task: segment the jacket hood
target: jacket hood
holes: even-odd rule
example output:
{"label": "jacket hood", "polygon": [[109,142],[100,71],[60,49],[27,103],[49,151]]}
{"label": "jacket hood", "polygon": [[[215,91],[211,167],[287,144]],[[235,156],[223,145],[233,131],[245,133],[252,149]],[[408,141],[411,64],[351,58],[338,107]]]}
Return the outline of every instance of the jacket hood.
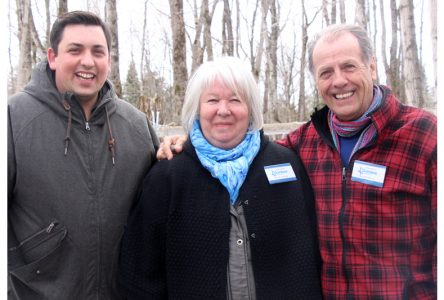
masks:
{"label": "jacket hood", "polygon": [[[75,95],[71,92],[61,93],[57,90],[55,82],[55,72],[50,69],[47,59],[45,59],[34,67],[32,73],[30,82],[25,86],[24,91],[29,94],[35,99],[43,103],[52,110],[61,115],[67,116],[66,105],[65,100],[71,108],[74,122],[79,122],[83,124],[85,121],[83,110]],[[111,103],[113,99],[117,97],[112,86],[111,82],[107,80],[99,93],[99,100],[91,115],[90,121],[95,121],[101,123],[105,122],[104,118],[100,118],[102,110],[106,106],[110,115],[115,112],[115,104]]]}
{"label": "jacket hood", "polygon": [[114,91],[112,83],[107,79],[104,85],[99,92],[98,102],[92,111],[90,119],[87,122],[82,108],[75,94],[68,92],[62,93],[57,90],[55,82],[55,72],[50,69],[47,58],[34,67],[32,73],[30,82],[24,87],[24,92],[29,94],[37,101],[39,101],[66,120],[67,124],[65,139],[65,155],[67,155],[69,143],[71,138],[70,135],[72,124],[78,123],[84,126],[88,123],[93,123],[99,125],[107,123],[110,137],[108,143],[108,147],[113,155],[113,165],[114,163],[114,149],[115,141],[112,132],[109,117],[116,112],[116,101],[117,96]]}

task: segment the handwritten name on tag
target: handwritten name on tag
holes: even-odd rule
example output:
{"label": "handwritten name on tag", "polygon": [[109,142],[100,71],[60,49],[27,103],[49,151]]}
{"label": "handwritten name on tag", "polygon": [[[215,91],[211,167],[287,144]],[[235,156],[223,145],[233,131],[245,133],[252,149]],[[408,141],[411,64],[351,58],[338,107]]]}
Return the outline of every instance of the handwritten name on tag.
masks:
{"label": "handwritten name on tag", "polygon": [[270,184],[275,184],[284,182],[295,181],[297,180],[296,176],[293,169],[289,163],[283,163],[285,164],[281,164],[266,166],[264,167],[266,175]]}

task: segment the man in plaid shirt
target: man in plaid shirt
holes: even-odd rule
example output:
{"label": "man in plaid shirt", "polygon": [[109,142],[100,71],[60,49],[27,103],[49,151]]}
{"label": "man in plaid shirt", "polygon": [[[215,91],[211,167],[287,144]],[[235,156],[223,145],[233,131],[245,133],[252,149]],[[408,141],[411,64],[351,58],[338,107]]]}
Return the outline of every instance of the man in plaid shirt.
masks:
{"label": "man in plaid shirt", "polygon": [[[376,65],[371,42],[365,30],[358,26],[341,24],[328,27],[316,36],[309,46],[309,67],[315,79],[317,88],[326,106],[312,115],[311,120],[277,143],[297,150],[309,176],[315,193],[319,244],[323,262],[322,271],[322,286],[324,299],[437,299],[437,120],[435,116],[420,109],[403,105],[386,86],[372,84],[376,77]],[[180,152],[183,139],[165,138],[157,158],[171,158],[170,144],[174,144],[176,152]]]}
{"label": "man in plaid shirt", "polygon": [[437,231],[437,145],[436,116],[419,109],[401,104],[386,86],[373,85],[376,75],[376,66],[370,39],[361,27],[349,25],[335,25],[327,28],[315,37],[309,48],[309,67],[315,79],[317,88],[327,106],[313,114],[310,121],[291,133],[279,143],[287,147],[293,147],[299,154],[311,180],[315,194],[320,249],[323,261],[322,274],[322,286],[324,299],[436,299]]}

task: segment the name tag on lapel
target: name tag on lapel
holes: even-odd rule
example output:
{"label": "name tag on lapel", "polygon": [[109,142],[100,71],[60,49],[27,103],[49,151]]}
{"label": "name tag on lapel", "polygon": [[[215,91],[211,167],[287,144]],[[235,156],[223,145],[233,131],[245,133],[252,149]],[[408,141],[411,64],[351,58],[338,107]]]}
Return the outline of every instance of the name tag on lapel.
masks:
{"label": "name tag on lapel", "polygon": [[297,180],[296,176],[292,167],[289,163],[283,163],[285,164],[281,164],[266,166],[264,168],[266,175],[270,184],[275,184],[284,182],[295,181]]}
{"label": "name tag on lapel", "polygon": [[356,160],[354,163],[351,180],[357,182],[358,182],[379,187],[383,187],[386,171],[386,166],[379,165],[365,162]]}

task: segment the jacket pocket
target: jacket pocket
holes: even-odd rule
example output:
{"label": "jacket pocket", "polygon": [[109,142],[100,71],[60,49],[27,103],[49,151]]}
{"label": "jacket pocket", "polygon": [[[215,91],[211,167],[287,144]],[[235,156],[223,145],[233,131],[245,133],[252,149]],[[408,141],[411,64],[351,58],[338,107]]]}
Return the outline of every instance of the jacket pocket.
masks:
{"label": "jacket pocket", "polygon": [[11,263],[9,268],[13,270],[22,264],[26,265],[43,257],[56,248],[57,248],[61,241],[66,237],[67,229],[56,220],[52,220],[49,225],[21,242],[16,246],[8,249],[8,258]]}
{"label": "jacket pocket", "polygon": [[81,259],[68,235],[67,228],[56,220],[52,220],[47,226],[8,250],[9,259],[15,260],[14,264],[10,265],[8,283],[8,292],[10,299],[80,299],[76,293],[71,294],[73,290],[79,293],[82,291],[81,280]]}

